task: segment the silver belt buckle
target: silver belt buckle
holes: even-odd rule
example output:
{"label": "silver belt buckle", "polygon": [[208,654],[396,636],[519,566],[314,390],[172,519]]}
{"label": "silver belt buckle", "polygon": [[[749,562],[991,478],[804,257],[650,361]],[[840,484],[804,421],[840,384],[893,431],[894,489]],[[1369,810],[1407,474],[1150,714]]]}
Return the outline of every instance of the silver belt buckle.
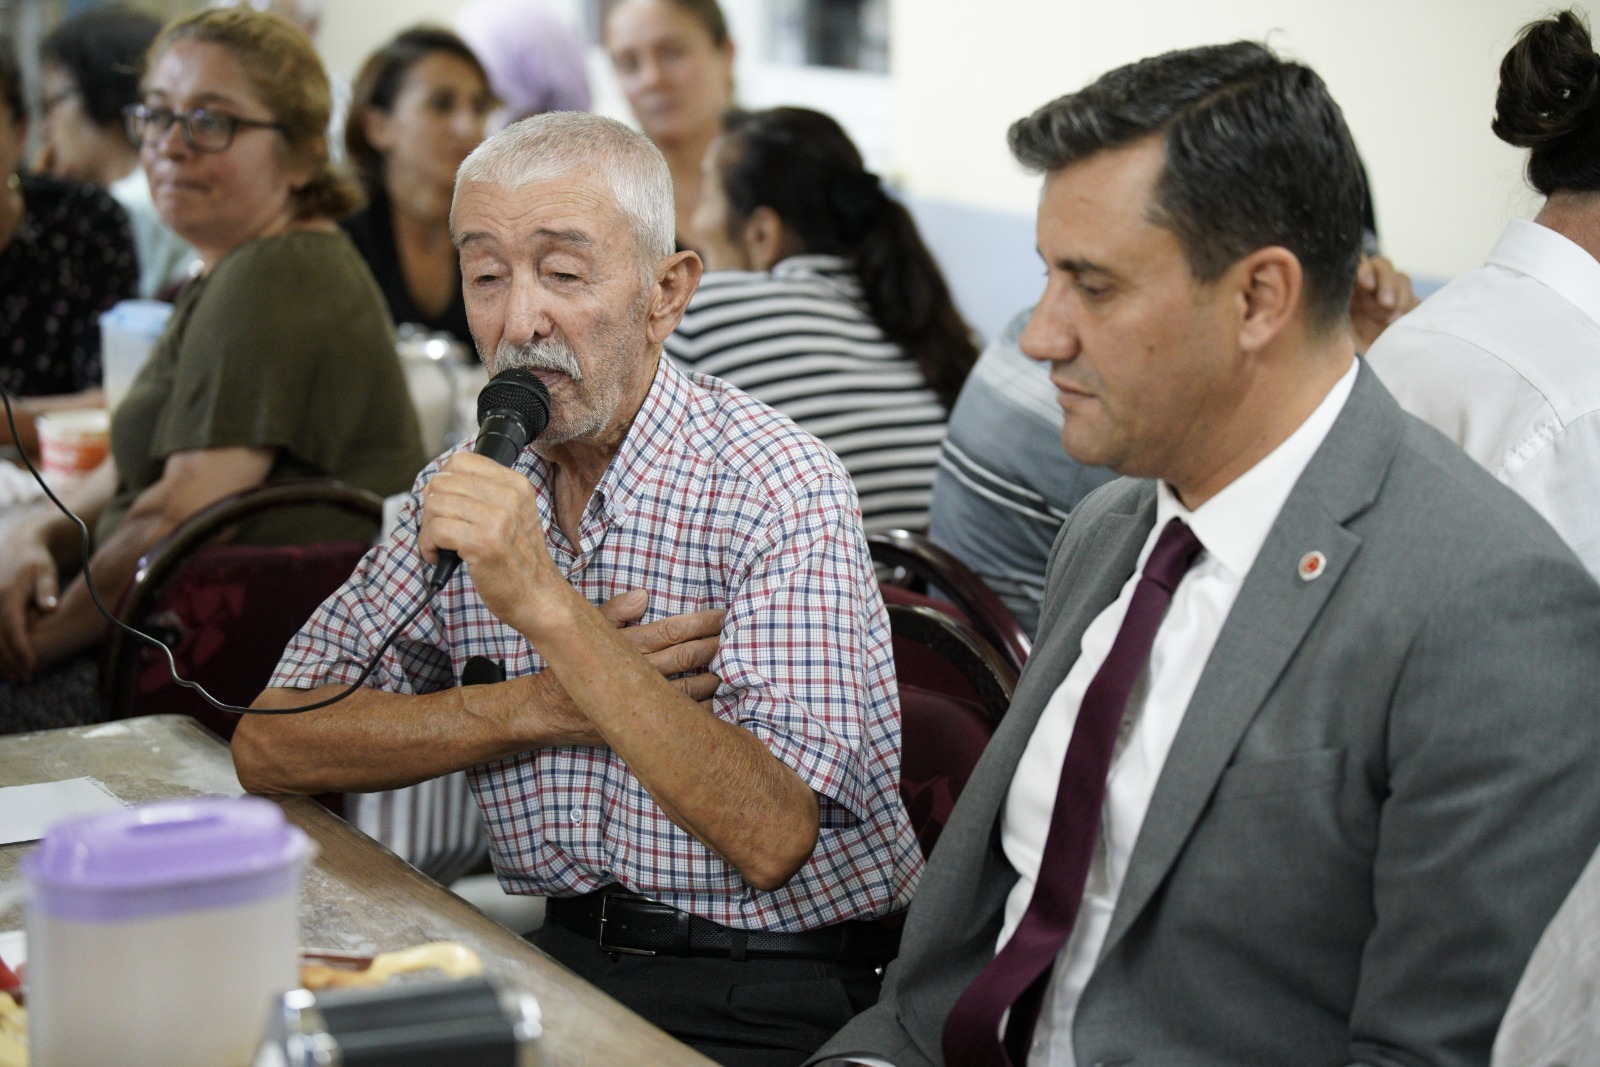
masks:
{"label": "silver belt buckle", "polygon": [[651,957],[658,955],[658,951],[612,945],[607,943],[607,931],[610,918],[608,911],[612,900],[644,901],[648,898],[637,895],[612,893],[603,895],[601,901],[597,945],[604,952]]}

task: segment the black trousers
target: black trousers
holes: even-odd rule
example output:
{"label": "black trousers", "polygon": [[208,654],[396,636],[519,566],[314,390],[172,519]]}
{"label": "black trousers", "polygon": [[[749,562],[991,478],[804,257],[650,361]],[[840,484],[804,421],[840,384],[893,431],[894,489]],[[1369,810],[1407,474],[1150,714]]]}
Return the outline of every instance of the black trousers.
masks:
{"label": "black trousers", "polygon": [[725,1067],[797,1067],[848,1020],[877,1001],[880,979],[873,967],[817,961],[753,958],[740,962],[724,958],[612,954],[601,951],[596,943],[547,920],[543,927],[527,936],[532,943],[639,1015]]}

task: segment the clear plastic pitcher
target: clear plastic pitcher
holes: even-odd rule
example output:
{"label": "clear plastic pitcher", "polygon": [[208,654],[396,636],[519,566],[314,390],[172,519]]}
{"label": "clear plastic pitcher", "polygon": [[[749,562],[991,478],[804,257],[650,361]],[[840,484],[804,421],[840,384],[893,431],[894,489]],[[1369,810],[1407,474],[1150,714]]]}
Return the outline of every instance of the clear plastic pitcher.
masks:
{"label": "clear plastic pitcher", "polygon": [[149,356],[156,342],[164,330],[173,309],[171,304],[153,300],[124,300],[114,305],[100,316],[102,355],[102,380],[108,408],[114,412]]}
{"label": "clear plastic pitcher", "polygon": [[298,903],[300,883],[313,849],[305,833],[287,824],[279,806],[258,797],[160,802],[70,821],[51,828],[37,849],[20,862],[27,884],[28,977],[31,1051],[34,1067],[75,1067],[98,1064],[222,1067],[249,1064],[267,1026],[271,1004],[298,983]]}

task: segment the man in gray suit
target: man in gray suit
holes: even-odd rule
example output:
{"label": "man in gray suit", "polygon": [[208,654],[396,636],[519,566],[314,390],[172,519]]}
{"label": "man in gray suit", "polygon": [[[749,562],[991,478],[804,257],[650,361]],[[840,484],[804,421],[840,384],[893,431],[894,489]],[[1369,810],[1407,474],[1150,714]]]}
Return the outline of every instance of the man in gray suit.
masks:
{"label": "man in gray suit", "polygon": [[1112,72],[1012,127],[1013,153],[1046,176],[1037,229],[1048,285],[1020,345],[1050,366],[1071,457],[1131,476],[1100,490],[1076,509],[1053,550],[1039,638],[1012,705],[947,826],[913,905],[879,1004],[842,1029],[813,1062],[1075,1065],[1483,1065],[1511,992],[1540,932],[1600,839],[1600,590],[1546,524],[1439,435],[1403,413],[1354,353],[1344,317],[1360,246],[1359,186],[1350,134],[1320,78],[1252,43],[1165,54]]}

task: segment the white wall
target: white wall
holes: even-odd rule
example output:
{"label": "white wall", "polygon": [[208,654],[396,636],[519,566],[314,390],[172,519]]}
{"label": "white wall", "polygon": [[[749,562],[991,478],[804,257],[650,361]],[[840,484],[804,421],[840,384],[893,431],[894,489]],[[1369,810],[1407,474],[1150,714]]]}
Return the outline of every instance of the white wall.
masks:
{"label": "white wall", "polygon": [[[1005,211],[1032,213],[1039,182],[1011,162],[1003,137],[1010,122],[1116,65],[1167,49],[1241,38],[1263,39],[1319,70],[1342,105],[1371,176],[1385,250],[1407,270],[1449,276],[1480,263],[1508,216],[1531,214],[1537,200],[1520,179],[1523,154],[1498,141],[1489,130],[1499,61],[1522,25],[1549,12],[1553,0],[1153,0],[1141,3],[1067,0],[901,0],[891,7],[898,179],[916,197]],[[1577,3],[1599,27],[1600,1]]]}
{"label": "white wall", "polygon": [[[975,217],[1012,221],[1031,215],[1039,182],[1011,162],[1004,135],[1011,121],[1116,65],[1166,49],[1246,37],[1265,40],[1317,68],[1342,104],[1371,176],[1385,251],[1412,273],[1446,278],[1480,263],[1508,216],[1530,216],[1538,201],[1521,180],[1523,154],[1499,142],[1489,131],[1498,64],[1522,24],[1548,13],[1555,0],[1152,0],[1141,3],[1071,0],[899,0],[891,2],[892,78],[773,66],[763,58],[769,0],[723,0],[739,50],[740,101],[751,107],[798,102],[833,112],[860,141],[867,156],[916,202],[977,211]],[[426,20],[448,23],[464,0],[330,0],[318,41],[332,71],[349,78],[369,51],[404,26]],[[626,109],[598,49],[591,60],[598,110],[626,118]],[[1013,264],[1015,242],[1008,238],[1002,272],[1033,271],[1032,263]],[[1578,0],[1593,24],[1600,25],[1600,0]],[[577,17],[582,0],[549,0]],[[951,246],[950,235],[933,235],[934,243]]]}
{"label": "white wall", "polygon": [[[768,60],[773,6],[768,0],[721,0],[736,46],[736,79],[740,106],[756,108],[786,104],[803,104],[836,115],[861,147],[871,166],[887,170],[893,162],[895,116],[892,82],[881,76],[777,64]],[[403,28],[425,21],[449,25],[466,0],[330,0],[317,36],[318,47],[332,73],[352,79],[366,55]],[[595,110],[631,122],[631,117],[603,52],[592,47],[589,65]],[[543,0],[550,8],[566,13],[574,25],[582,25],[582,0]]]}
{"label": "white wall", "polygon": [[425,22],[449,26],[464,0],[328,0],[317,33],[316,42],[331,75],[352,80],[365,57],[404,28]]}

